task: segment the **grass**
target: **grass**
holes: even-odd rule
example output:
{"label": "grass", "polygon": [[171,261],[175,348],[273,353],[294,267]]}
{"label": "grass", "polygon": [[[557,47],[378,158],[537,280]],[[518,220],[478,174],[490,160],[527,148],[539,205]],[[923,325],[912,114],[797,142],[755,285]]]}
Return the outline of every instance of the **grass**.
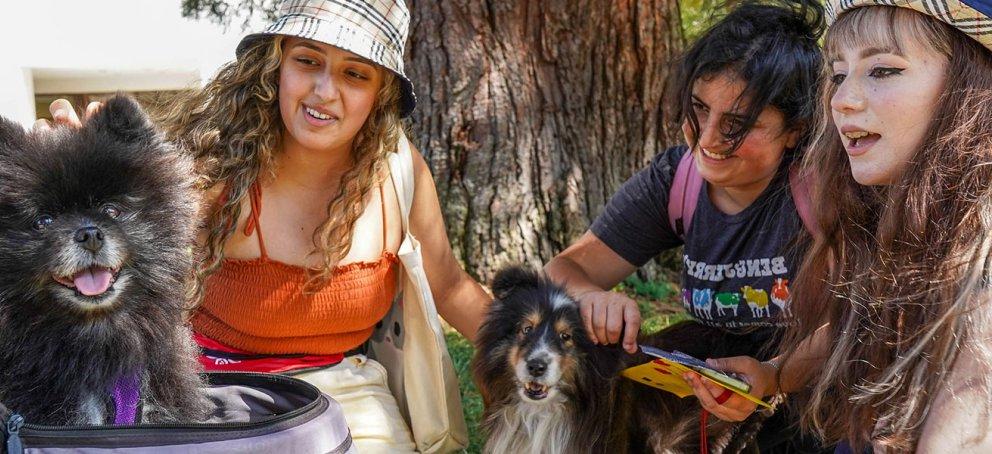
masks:
{"label": "grass", "polygon": [[470,363],[474,350],[472,344],[458,333],[452,330],[446,333],[446,338],[448,349],[458,376],[463,408],[469,431],[469,444],[465,452],[472,453],[480,453],[482,449],[484,440],[479,429],[479,424],[483,409],[481,396],[473,381],[470,367]]}
{"label": "grass", "polygon": [[[623,292],[637,301],[642,315],[642,332],[649,334],[689,317],[684,311],[679,300],[679,286],[670,282],[646,282],[631,276],[613,290]],[[463,407],[469,431],[469,445],[465,451],[469,453],[481,453],[484,440],[479,428],[479,424],[483,409],[481,397],[472,379],[470,363],[474,350],[472,344],[455,331],[449,331],[446,335],[447,346],[458,375]]]}

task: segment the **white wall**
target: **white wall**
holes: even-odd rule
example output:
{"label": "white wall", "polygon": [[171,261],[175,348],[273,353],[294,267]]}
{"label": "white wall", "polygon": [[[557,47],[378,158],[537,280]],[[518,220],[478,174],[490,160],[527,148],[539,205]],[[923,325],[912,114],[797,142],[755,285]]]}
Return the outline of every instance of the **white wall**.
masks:
{"label": "white wall", "polygon": [[[0,109],[1,115],[29,126],[35,120],[34,93],[81,93],[123,90],[171,90],[201,83],[214,74],[221,65],[234,58],[234,50],[243,33],[237,18],[228,31],[206,20],[189,20],[180,17],[181,0],[8,0],[0,3]],[[253,29],[265,24],[255,23]]]}

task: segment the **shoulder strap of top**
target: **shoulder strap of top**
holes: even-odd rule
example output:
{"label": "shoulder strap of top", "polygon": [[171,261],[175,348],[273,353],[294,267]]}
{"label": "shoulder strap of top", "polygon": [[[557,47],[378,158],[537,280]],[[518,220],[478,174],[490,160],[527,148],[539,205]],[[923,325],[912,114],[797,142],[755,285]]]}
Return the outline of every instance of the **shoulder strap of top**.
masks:
{"label": "shoulder strap of top", "polygon": [[[251,236],[253,232],[255,233],[260,251],[261,258],[266,259],[267,253],[261,231],[260,226],[261,200],[261,193],[260,186],[256,181],[250,188],[249,194],[251,211],[243,230],[245,236]],[[386,215],[383,185],[379,186],[382,223],[383,252],[386,250],[387,229],[386,226]]]}
{"label": "shoulder strap of top", "polygon": [[798,165],[793,165],[790,169],[789,177],[790,183],[790,188],[794,203],[801,220],[807,232],[814,235],[818,234],[818,227],[815,221],[809,190],[809,178],[800,173],[800,169]]}
{"label": "shoulder strap of top", "polygon": [[261,258],[266,260],[267,254],[260,227],[261,197],[260,186],[257,181],[251,185],[249,190],[250,206],[250,212],[249,217],[246,221],[243,232],[245,236],[251,236],[255,231]]}

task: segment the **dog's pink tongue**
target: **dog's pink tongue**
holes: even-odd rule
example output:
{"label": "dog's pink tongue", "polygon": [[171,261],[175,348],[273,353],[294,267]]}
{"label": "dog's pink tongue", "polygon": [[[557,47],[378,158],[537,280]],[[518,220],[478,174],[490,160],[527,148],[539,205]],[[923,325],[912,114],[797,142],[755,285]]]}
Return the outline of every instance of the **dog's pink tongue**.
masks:
{"label": "dog's pink tongue", "polygon": [[112,274],[109,269],[96,267],[92,267],[79,272],[74,275],[73,280],[75,286],[78,291],[87,296],[92,296],[99,295],[107,291],[110,286],[112,278]]}

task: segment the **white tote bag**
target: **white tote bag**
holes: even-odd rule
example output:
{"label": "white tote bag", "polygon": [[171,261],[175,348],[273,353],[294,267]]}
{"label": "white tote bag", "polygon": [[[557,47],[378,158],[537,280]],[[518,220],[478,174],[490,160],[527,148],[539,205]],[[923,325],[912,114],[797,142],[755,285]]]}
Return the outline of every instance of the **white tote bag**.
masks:
{"label": "white tote bag", "polygon": [[407,140],[404,135],[399,141],[397,153],[389,155],[390,171],[401,209],[403,237],[398,253],[402,266],[400,279],[401,291],[388,314],[377,328],[371,340],[370,354],[387,368],[389,387],[412,431],[418,451],[425,453],[442,453],[460,450],[468,444],[468,433],[462,409],[456,373],[449,355],[439,317],[424,269],[420,245],[409,229],[409,217],[414,197],[414,179],[412,154]]}

